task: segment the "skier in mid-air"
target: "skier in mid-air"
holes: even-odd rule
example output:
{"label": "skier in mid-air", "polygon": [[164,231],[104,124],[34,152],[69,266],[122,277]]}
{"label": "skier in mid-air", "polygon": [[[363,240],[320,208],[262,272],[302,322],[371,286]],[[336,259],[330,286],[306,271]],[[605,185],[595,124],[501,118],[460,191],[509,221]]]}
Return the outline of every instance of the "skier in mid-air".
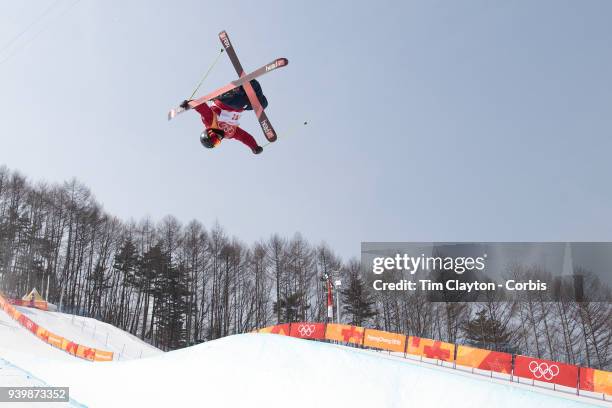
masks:
{"label": "skier in mid-air", "polygon": [[[219,145],[224,138],[231,139],[236,139],[240,141],[250,148],[254,154],[259,154],[264,150],[257,143],[253,136],[239,127],[239,120],[243,110],[253,110],[243,86],[234,89],[214,99],[210,104],[204,103],[194,108],[201,116],[202,121],[205,127],[205,131],[200,136],[200,140],[203,146],[207,148],[213,148]],[[267,107],[268,103],[266,98],[262,91],[261,86],[257,80],[250,81],[259,101],[264,109]],[[185,109],[190,109],[189,100],[185,100],[180,106]]]}

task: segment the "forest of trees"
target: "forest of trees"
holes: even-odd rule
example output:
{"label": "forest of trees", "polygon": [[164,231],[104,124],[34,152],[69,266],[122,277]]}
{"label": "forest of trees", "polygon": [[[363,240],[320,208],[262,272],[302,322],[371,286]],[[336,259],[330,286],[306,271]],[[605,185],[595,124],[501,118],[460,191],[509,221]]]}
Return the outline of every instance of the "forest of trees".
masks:
{"label": "forest of trees", "polygon": [[313,245],[298,234],[290,238],[275,235],[250,245],[230,236],[218,225],[207,228],[196,220],[183,224],[170,215],[157,222],[146,218],[138,221],[123,221],[105,212],[87,187],[75,180],[59,185],[32,183],[18,173],[0,166],[0,291],[11,297],[20,297],[36,286],[41,293],[49,286],[48,300],[60,306],[62,311],[95,317],[123,329],[164,350],[170,350],[281,322],[326,320],[326,285],[322,278],[325,274],[342,279],[341,321],[390,331],[513,352],[606,369],[612,369],[612,308],[610,302],[552,302],[531,297],[511,302],[431,302],[421,293],[393,293],[373,290],[357,259],[343,261],[325,244]]}

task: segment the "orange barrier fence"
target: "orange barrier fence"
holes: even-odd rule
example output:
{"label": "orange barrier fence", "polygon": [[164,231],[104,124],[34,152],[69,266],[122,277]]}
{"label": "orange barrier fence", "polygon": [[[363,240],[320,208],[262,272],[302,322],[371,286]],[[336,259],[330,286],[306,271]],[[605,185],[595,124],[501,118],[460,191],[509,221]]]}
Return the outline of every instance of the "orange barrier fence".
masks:
{"label": "orange barrier fence", "polygon": [[580,389],[587,391],[602,393],[612,395],[612,372],[603,371],[590,368],[586,368],[580,367]]}
{"label": "orange barrier fence", "polygon": [[41,340],[52,346],[61,349],[70,354],[90,361],[113,361],[113,353],[108,351],[100,350],[82,345],[78,344],[53,333],[42,327],[37,324],[16,309],[10,302],[0,295],[0,309],[4,310],[9,316],[15,320],[22,326],[34,334]]}
{"label": "orange barrier fence", "polygon": [[363,342],[364,333],[365,329],[361,327],[339,324],[327,324],[325,335],[325,339],[335,341],[357,344],[361,345]]}
{"label": "orange barrier fence", "polygon": [[258,330],[259,333],[267,333],[284,335],[288,336],[290,332],[290,324],[279,324],[281,325],[277,325],[264,328]]}
{"label": "orange barrier fence", "polygon": [[410,354],[417,355],[432,359],[436,359],[444,361],[454,361],[454,354],[455,346],[454,344],[413,336],[409,336],[406,352]]}
{"label": "orange barrier fence", "polygon": [[596,393],[612,395],[612,372],[580,367],[574,365],[507,353],[482,349],[424,338],[349,325],[331,323],[297,322],[270,326],[256,331],[260,333],[273,333],[305,339],[334,341],[394,352],[415,355],[448,362],[453,362],[457,365],[506,374],[512,374],[510,381],[515,376]]}
{"label": "orange barrier fence", "polygon": [[406,346],[406,337],[405,335],[370,329],[365,329],[365,335],[363,345],[368,347],[381,349],[396,352],[404,353]]}
{"label": "orange barrier fence", "polygon": [[47,311],[48,309],[48,302],[44,301],[36,300],[31,300],[11,299],[7,299],[7,300],[10,304],[18,306],[22,306],[36,308],[38,309]]}
{"label": "orange barrier fence", "polygon": [[93,349],[94,351],[94,361],[112,361],[113,359],[113,352],[106,351],[97,349]]}
{"label": "orange barrier fence", "polygon": [[457,349],[456,360],[456,364],[469,367],[490,371],[510,374],[512,371],[512,355],[508,353],[499,352],[459,345]]}

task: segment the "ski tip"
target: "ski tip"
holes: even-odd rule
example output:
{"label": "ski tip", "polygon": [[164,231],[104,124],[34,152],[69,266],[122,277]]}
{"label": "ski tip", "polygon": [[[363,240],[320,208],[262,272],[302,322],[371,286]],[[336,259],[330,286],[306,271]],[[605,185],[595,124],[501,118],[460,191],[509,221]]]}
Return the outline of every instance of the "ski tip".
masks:
{"label": "ski tip", "polygon": [[269,131],[264,132],[266,139],[271,143],[276,141],[277,140],[277,136],[276,132],[272,129],[268,130]]}
{"label": "ski tip", "polygon": [[176,115],[176,111],[175,109],[171,109],[168,113],[167,118],[168,116],[168,121],[172,120]]}

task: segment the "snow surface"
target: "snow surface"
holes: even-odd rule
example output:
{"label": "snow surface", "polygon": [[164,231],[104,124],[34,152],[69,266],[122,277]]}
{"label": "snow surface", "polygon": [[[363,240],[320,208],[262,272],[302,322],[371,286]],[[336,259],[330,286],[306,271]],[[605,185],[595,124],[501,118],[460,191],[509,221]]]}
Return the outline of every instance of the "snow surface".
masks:
{"label": "snow surface", "polygon": [[[4,359],[0,358],[0,386],[7,387],[42,387],[49,386],[45,382],[33,376],[29,373],[15,366]],[[1,407],[32,408],[41,407],[42,403],[36,403],[20,402],[18,403],[2,403]],[[53,403],[53,407],[61,408],[74,407],[80,407],[84,406],[73,400],[69,402],[59,402]]]}
{"label": "snow surface", "polygon": [[90,407],[145,406],[149,407],[190,406],[257,407],[385,407],[447,407],[460,408],[485,407],[508,408],[575,408],[593,406],[588,400],[579,401],[551,391],[547,393],[510,383],[497,383],[486,378],[447,369],[412,364],[401,359],[382,357],[378,354],[330,344],[315,342],[268,334],[242,334],[228,337],[195,346],[142,359],[104,363],[92,363],[84,361],[44,360],[22,352],[3,350],[3,357],[55,386],[70,386],[70,396]]}
{"label": "snow surface", "polygon": [[[54,333],[77,343],[90,347],[115,352],[115,359],[123,360],[153,356],[163,352],[132,335],[109,324],[101,322],[95,319],[54,312],[50,312],[28,307],[15,307],[22,313],[39,325]],[[0,358],[4,349],[31,353],[40,357],[72,361],[76,358],[45,343],[19,325],[4,312],[0,310]]]}

